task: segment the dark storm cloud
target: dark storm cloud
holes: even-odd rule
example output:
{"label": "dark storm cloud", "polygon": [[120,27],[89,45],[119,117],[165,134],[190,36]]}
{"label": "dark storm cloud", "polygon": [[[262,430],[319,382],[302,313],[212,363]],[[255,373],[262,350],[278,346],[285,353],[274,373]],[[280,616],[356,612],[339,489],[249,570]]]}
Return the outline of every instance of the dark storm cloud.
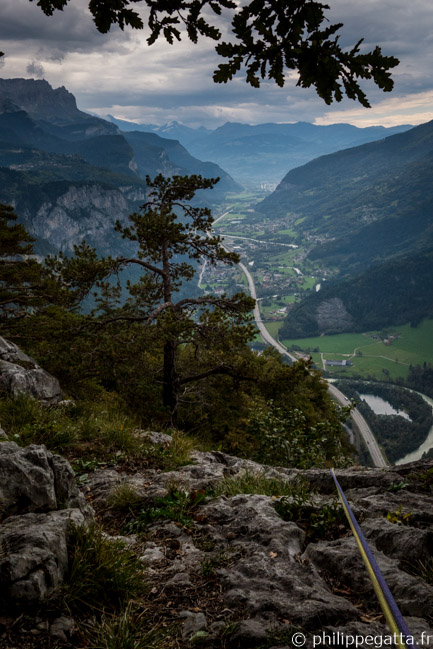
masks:
{"label": "dark storm cloud", "polygon": [[409,2],[401,0],[365,0],[361,3],[344,0],[335,0],[331,2],[332,10],[329,15],[332,21],[340,21],[345,24],[341,32],[341,41],[344,46],[354,45],[360,37],[364,38],[363,49],[372,49],[377,45],[381,46],[383,54],[395,56],[400,60],[400,64],[393,74],[396,81],[396,90],[402,94],[433,88],[433,77],[431,73],[431,63],[433,56],[433,40],[432,36],[433,20],[433,3],[429,0],[413,0]]}
{"label": "dark storm cloud", "polygon": [[[239,119],[246,121],[282,121],[313,120],[340,114],[344,118],[357,104],[349,100],[326,107],[313,90],[296,88],[296,77],[291,77],[283,89],[265,81],[260,89],[251,89],[239,76],[227,84],[213,84],[211,75],[221,60],[215,54],[213,42],[201,39],[196,47],[187,40],[172,46],[159,42],[150,48],[146,44],[147,33],[115,28],[106,36],[97,32],[87,7],[89,0],[71,0],[63,12],[55,12],[52,17],[46,17],[35,3],[28,0],[0,0],[0,49],[9,55],[1,73],[10,76],[24,76],[29,59],[37,63],[26,74],[36,76],[38,64],[45,69],[48,81],[55,86],[64,85],[77,96],[78,103],[82,109],[111,112],[110,107],[119,107],[118,115],[146,121],[149,115],[161,122],[168,116],[190,120]],[[433,79],[430,71],[433,52],[433,39],[430,33],[433,22],[433,3],[429,0],[366,0],[361,3],[350,0],[331,0],[332,10],[328,15],[332,23],[343,22],[340,39],[343,46],[352,46],[362,37],[366,38],[363,48],[371,49],[380,44],[384,53],[401,58],[401,64],[393,73],[396,83],[392,97],[424,93],[433,87]],[[363,85],[372,104],[387,102],[390,96],[377,89],[371,81]],[[230,13],[218,19],[210,11],[209,18],[221,26],[224,39],[229,32]],[[360,119],[369,112],[362,109]]]}
{"label": "dark storm cloud", "polygon": [[34,61],[32,61],[27,67],[26,69],[28,74],[33,78],[40,79],[44,78],[45,74],[45,72],[44,67],[40,64]]}
{"label": "dark storm cloud", "polygon": [[[26,42],[33,41],[47,50],[53,48],[58,52],[68,53],[72,51],[94,51],[104,46],[111,41],[115,41],[121,31],[115,28],[110,35],[102,35],[97,31],[89,13],[86,0],[78,0],[67,5],[63,11],[55,11],[52,16],[47,17],[37,5],[26,0],[1,0],[0,15],[0,40],[6,44],[10,42]],[[126,41],[129,37],[129,32],[121,35],[121,40]]]}

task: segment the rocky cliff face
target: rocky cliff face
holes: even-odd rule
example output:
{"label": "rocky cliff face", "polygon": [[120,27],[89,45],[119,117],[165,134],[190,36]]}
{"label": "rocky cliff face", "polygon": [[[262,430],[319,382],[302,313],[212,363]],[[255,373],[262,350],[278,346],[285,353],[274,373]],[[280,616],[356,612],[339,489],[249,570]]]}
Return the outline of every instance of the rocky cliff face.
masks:
{"label": "rocky cliff face", "polygon": [[72,251],[74,246],[84,239],[91,245],[95,246],[101,254],[113,254],[116,249],[114,230],[114,223],[118,219],[122,222],[127,222],[129,214],[133,211],[133,203],[146,201],[144,190],[133,188],[125,188],[125,194],[119,189],[112,188],[108,189],[99,184],[88,184],[73,184],[68,187],[54,199],[44,201],[38,206],[34,205],[32,210],[19,210],[23,221],[35,237],[40,240],[46,240],[56,249],[67,251]]}
{"label": "rocky cliff face", "polygon": [[[140,511],[155,511],[165,499],[165,512],[147,524],[144,537],[134,533],[122,537],[147,566],[150,604],[167,623],[178,625],[176,646],[186,648],[200,642],[203,647],[236,649],[259,648],[287,649],[300,639],[302,646],[311,647],[318,637],[379,637],[384,643],[390,636],[353,537],[337,513],[332,478],[327,470],[302,471],[267,467],[217,452],[210,453],[194,452],[191,463],[167,474],[147,467],[132,474],[109,468],[88,473],[83,483],[85,493],[105,528],[113,531],[126,523],[110,506],[110,499],[121,485],[135,492]],[[76,488],[69,464],[40,447],[19,448],[13,443],[0,444],[0,478],[3,497],[3,522],[0,535],[5,550],[0,561],[1,590],[23,609],[36,602],[39,606],[59,589],[67,569],[68,526],[72,520],[81,524],[92,518]],[[338,476],[414,637],[433,636],[433,586],[427,568],[433,561],[433,461],[382,470],[353,468],[339,471]],[[211,490],[248,474],[294,486],[293,496],[279,499],[257,493],[215,497]],[[166,501],[170,493],[190,494],[189,506],[183,505],[184,520],[176,519],[173,495],[171,515]],[[154,449],[162,449],[173,442],[168,435],[142,433]],[[299,495],[299,480],[303,481],[303,496]],[[209,495],[197,502],[204,489]],[[322,642],[327,646],[337,646],[332,642]]]}
{"label": "rocky cliff face", "polygon": [[30,117],[37,120],[45,120],[54,124],[63,125],[68,123],[87,122],[90,130],[88,135],[100,135],[110,133],[118,133],[119,129],[104,120],[89,115],[78,109],[74,95],[63,86],[55,89],[45,80],[16,78],[12,79],[0,79],[0,105],[6,106],[12,104],[27,112]]}
{"label": "rocky cliff face", "polygon": [[[151,611],[154,625],[171,631],[165,643],[148,647],[187,649],[199,645],[208,649],[279,649],[348,646],[355,644],[381,647],[393,643],[362,559],[336,497],[330,470],[316,469],[302,470],[266,466],[219,452],[193,452],[188,463],[170,471],[162,471],[157,464],[177,442],[170,435],[135,430],[137,441],[145,451],[140,457],[119,463],[117,455],[101,469],[96,461],[83,460],[84,471],[78,481],[68,461],[37,444],[22,448],[10,440],[0,442],[0,648],[43,649],[60,641],[63,647],[95,646],[85,639],[85,630],[95,615],[95,608],[83,609],[79,620],[63,613],[61,593],[71,574],[71,539],[77,526],[91,530],[95,518],[105,531],[101,537],[119,553],[127,546],[141,568],[145,565],[146,594],[134,604],[143,615]],[[420,648],[433,642],[433,459],[386,469],[346,468],[337,471],[338,478],[401,611]],[[0,337],[0,382],[12,366],[34,373],[34,360]],[[35,394],[30,385],[20,390],[47,402],[44,389]]]}

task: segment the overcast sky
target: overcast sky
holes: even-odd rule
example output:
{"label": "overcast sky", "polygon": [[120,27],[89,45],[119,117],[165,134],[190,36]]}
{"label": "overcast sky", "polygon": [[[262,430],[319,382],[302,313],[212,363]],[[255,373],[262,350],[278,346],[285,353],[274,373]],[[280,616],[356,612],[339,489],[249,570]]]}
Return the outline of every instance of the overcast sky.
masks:
{"label": "overcast sky", "polygon": [[328,14],[333,22],[342,22],[341,43],[350,46],[363,36],[369,49],[380,44],[384,54],[397,56],[402,62],[394,71],[395,87],[393,93],[383,93],[370,82],[364,86],[373,108],[365,109],[349,99],[327,107],[314,91],[296,87],[296,80],[290,80],[283,89],[269,82],[263,83],[260,89],[251,89],[240,77],[227,84],[213,84],[212,74],[218,63],[212,42],[203,38],[196,47],[187,41],[171,46],[163,42],[147,47],[146,32],[113,29],[107,36],[97,32],[87,8],[88,0],[71,0],[67,9],[47,18],[33,1],[25,0],[0,0],[0,49],[6,54],[0,61],[0,77],[44,78],[54,87],[64,86],[76,96],[79,108],[104,116],[109,113],[118,118],[140,122],[162,124],[173,119],[191,126],[215,127],[227,121],[237,121],[251,123],[309,121],[321,124],[347,122],[360,126],[376,125],[417,124],[433,119],[433,0],[328,0],[332,8]]}

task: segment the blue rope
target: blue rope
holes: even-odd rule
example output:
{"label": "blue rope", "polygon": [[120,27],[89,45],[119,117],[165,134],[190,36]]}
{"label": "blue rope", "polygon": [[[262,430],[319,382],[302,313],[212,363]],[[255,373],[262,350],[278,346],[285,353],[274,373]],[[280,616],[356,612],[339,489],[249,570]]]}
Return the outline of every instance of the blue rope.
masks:
{"label": "blue rope", "polygon": [[[332,469],[330,471],[335,483],[340,497],[353,532],[358,543],[363,549],[365,554],[363,557],[368,569],[370,568],[374,574],[383,596],[388,606],[396,626],[400,632],[402,641],[408,649],[418,649],[416,644],[387,584],[382,574],[375,558],[367,542],[355,517],[340,485]],[[387,621],[389,616],[384,611]],[[378,593],[379,600],[382,606],[381,598]],[[406,638],[410,642],[405,642]]]}

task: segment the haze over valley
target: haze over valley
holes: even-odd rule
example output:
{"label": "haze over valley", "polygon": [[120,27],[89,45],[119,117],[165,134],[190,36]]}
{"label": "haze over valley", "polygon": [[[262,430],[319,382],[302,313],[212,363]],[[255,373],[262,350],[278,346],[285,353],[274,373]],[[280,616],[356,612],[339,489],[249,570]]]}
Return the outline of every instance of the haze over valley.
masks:
{"label": "haze over valley", "polygon": [[[113,231],[114,220],[126,223],[128,215],[146,201],[146,176],[195,174],[221,178],[215,189],[198,193],[197,204],[211,205],[216,220],[215,229],[228,249],[239,254],[255,285],[262,322],[271,334],[285,344],[293,358],[313,358],[317,368],[329,376],[367,378],[382,381],[410,381],[410,367],[433,362],[432,330],[433,278],[432,180],[433,122],[417,126],[357,128],[348,124],[317,126],[307,123],[254,125],[229,123],[217,128],[190,128],[174,122],[162,127],[134,123],[109,117],[108,121],[78,110],[74,96],[64,88],[55,89],[42,80],[0,79],[0,201],[14,206],[22,222],[36,238],[36,251],[40,254],[62,250],[69,253],[83,238],[101,254],[130,253],[131,245],[119,242]],[[245,275],[240,269],[197,264],[198,279],[182,287],[182,295],[220,295],[248,289]]]}

